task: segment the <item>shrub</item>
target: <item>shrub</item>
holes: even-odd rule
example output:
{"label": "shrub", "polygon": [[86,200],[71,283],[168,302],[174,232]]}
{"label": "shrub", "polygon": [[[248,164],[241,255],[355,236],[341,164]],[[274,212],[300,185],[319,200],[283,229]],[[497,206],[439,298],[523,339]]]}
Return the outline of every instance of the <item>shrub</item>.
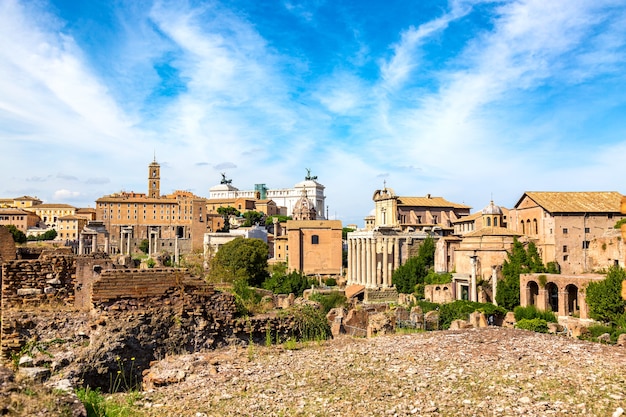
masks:
{"label": "shrub", "polygon": [[487,315],[492,315],[503,316],[506,314],[506,310],[501,307],[488,303],[481,303],[462,300],[458,300],[451,303],[444,304],[440,306],[440,311],[439,322],[442,329],[448,329],[452,321],[459,319],[463,320],[467,320],[470,314],[476,311],[481,312]]}
{"label": "shrub", "polygon": [[325,284],[326,285],[330,287],[335,286],[337,286],[337,282],[336,279],[331,277],[331,278],[326,279]]}
{"label": "shrub", "polygon": [[322,294],[318,293],[312,294],[309,298],[310,300],[315,301],[321,304],[324,315],[328,313],[332,308],[341,307],[345,306],[347,301],[346,297],[342,294],[338,292],[334,292],[329,294]]}
{"label": "shrub", "polygon": [[545,320],[538,318],[532,319],[522,319],[516,323],[516,328],[537,332],[542,333],[548,333],[548,328],[547,323]]}
{"label": "shrub", "polygon": [[610,267],[610,269],[605,280],[589,283],[586,292],[586,301],[588,305],[591,318],[601,321],[615,323],[626,320],[625,307],[626,309],[626,300],[622,299],[621,295],[622,283],[626,278],[626,272],[618,266]]}
{"label": "shrub", "polygon": [[537,318],[545,320],[547,322],[558,322],[556,315],[551,311],[542,311],[538,309],[534,306],[529,306],[525,307],[517,306],[514,310],[515,318],[518,322],[525,319],[531,320]]}
{"label": "shrub", "polygon": [[294,307],[290,312],[295,322],[294,328],[299,339],[303,341],[313,341],[325,340],[331,337],[331,330],[324,312],[308,305],[302,305],[304,306]]}

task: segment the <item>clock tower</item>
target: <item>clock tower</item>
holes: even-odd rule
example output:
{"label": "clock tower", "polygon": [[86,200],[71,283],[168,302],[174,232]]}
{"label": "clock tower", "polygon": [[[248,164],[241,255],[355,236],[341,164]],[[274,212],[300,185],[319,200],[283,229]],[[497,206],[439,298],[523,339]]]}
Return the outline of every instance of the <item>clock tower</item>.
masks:
{"label": "clock tower", "polygon": [[148,196],[151,198],[160,198],[160,165],[156,162],[155,158],[149,166],[148,192]]}

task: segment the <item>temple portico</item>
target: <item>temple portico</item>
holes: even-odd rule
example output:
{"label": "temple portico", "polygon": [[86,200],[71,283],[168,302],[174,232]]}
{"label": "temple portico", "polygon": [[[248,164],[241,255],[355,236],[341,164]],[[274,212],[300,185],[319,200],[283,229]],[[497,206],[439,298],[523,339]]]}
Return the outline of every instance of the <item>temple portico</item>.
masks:
{"label": "temple portico", "polygon": [[403,233],[393,229],[383,230],[359,231],[348,233],[348,272],[347,285],[362,285],[370,289],[378,288],[382,289],[392,287],[392,273],[416,251],[419,245],[428,235],[422,232]]}

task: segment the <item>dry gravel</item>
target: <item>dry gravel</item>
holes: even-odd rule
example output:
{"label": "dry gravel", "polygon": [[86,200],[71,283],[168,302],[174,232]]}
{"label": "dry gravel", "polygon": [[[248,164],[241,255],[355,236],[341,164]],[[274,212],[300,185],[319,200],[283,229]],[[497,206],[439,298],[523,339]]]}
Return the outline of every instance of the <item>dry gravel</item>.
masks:
{"label": "dry gravel", "polygon": [[152,387],[144,392],[139,404],[142,414],[150,416],[410,416],[619,416],[626,407],[626,348],[618,347],[513,329],[487,328],[387,336],[365,339],[343,337],[321,343],[310,342],[293,351],[282,346],[233,347],[215,351],[166,358],[153,365],[149,379],[171,381],[167,385]]}

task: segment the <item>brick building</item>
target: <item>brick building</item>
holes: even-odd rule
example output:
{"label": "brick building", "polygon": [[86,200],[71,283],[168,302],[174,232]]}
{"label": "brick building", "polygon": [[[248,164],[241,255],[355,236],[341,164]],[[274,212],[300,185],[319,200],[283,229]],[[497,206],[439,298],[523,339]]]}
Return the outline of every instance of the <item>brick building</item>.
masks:
{"label": "brick building", "polygon": [[509,213],[509,228],[523,235],[527,236],[535,242],[545,264],[557,261],[563,274],[577,274],[605,269],[613,265],[623,265],[624,260],[623,245],[619,231],[613,227],[619,219],[625,217],[620,211],[622,195],[617,192],[525,192],[514,207]]}

